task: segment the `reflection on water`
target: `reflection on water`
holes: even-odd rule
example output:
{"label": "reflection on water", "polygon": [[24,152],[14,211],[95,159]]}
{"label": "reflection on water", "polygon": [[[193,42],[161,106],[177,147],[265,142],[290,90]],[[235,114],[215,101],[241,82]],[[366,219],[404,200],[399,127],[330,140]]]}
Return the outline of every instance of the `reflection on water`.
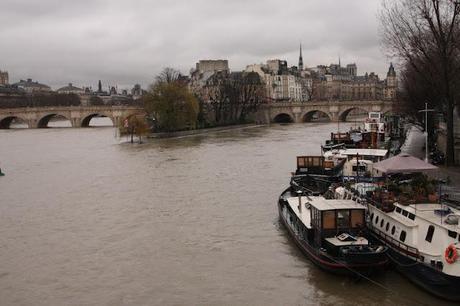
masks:
{"label": "reflection on water", "polygon": [[[290,173],[295,168],[295,155],[320,154],[319,145],[338,125],[309,123],[233,130],[172,139],[156,139],[143,145],[123,143],[125,139],[116,139],[115,128],[81,129],[36,129],[0,131],[0,163],[7,176],[0,178],[0,305],[319,305],[409,305],[419,301],[434,305],[445,304],[419,290],[395,273],[378,276],[374,279],[390,290],[385,290],[369,282],[334,276],[319,270],[300,253],[278,222],[276,202],[279,194],[287,185]],[[346,130],[346,123],[339,127]]]}

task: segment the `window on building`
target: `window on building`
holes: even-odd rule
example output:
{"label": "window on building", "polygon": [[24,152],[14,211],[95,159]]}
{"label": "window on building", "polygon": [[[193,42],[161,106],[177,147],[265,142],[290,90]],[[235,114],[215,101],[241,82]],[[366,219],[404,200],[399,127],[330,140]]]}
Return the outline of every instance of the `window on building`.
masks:
{"label": "window on building", "polygon": [[406,238],[406,231],[403,230],[403,232],[402,230],[399,238],[401,242],[404,242]]}
{"label": "window on building", "polygon": [[431,243],[433,236],[435,228],[433,225],[430,225],[428,228],[425,240]]}

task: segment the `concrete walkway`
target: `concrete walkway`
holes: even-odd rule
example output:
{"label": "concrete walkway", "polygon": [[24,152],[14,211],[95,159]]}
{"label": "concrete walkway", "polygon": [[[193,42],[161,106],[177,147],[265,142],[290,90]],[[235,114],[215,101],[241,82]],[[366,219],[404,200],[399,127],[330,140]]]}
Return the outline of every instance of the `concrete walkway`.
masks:
{"label": "concrete walkway", "polygon": [[[421,128],[417,126],[412,125],[409,129],[407,133],[406,141],[401,148],[401,153],[406,153],[424,160],[425,154],[425,138]],[[460,167],[456,166],[451,167],[439,166],[439,170],[435,176],[447,180],[452,188],[457,189],[460,193]]]}

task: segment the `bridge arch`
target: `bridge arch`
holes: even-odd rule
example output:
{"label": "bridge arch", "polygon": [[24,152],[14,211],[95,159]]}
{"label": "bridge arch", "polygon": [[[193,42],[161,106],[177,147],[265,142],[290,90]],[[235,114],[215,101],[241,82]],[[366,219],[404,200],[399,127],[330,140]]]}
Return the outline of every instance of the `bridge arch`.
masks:
{"label": "bridge arch", "polygon": [[273,117],[272,122],[275,123],[294,123],[294,117],[291,115],[287,113],[279,113]]}
{"label": "bridge arch", "polygon": [[359,114],[359,112],[366,115],[361,116],[367,118],[367,115],[369,111],[366,107],[354,106],[353,106],[341,112],[338,119],[343,122],[347,121],[347,117],[351,114],[349,113],[356,112]]}
{"label": "bridge arch", "polygon": [[319,121],[329,122],[332,121],[332,116],[326,112],[319,110],[313,110],[305,113],[302,117],[302,122],[306,122]]}
{"label": "bridge arch", "polygon": [[20,122],[26,124],[28,128],[29,127],[29,123],[28,125],[27,121],[20,117],[16,116],[8,116],[6,117],[1,119],[0,122],[0,129],[10,129],[13,122],[20,121]]}
{"label": "bridge arch", "polygon": [[112,127],[116,125],[116,122],[114,118],[110,115],[102,113],[93,113],[89,114],[84,117],[83,118],[81,122],[81,127],[90,127],[90,120],[96,117],[104,117],[110,119],[112,123]]}
{"label": "bridge arch", "polygon": [[62,118],[70,122],[71,127],[72,125],[71,120],[64,115],[59,113],[52,113],[44,116],[39,119],[37,124],[37,128],[46,128],[50,127],[48,125],[51,119],[54,118]]}

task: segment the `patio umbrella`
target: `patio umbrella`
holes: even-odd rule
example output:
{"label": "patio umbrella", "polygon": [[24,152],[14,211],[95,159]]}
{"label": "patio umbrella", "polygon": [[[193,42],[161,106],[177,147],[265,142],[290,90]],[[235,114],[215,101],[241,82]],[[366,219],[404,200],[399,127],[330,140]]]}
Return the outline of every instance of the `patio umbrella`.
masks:
{"label": "patio umbrella", "polygon": [[437,169],[439,168],[431,164],[425,162],[417,158],[407,154],[400,154],[393,157],[379,162],[374,164],[373,168],[381,172],[386,174],[399,173],[411,173],[428,171]]}

